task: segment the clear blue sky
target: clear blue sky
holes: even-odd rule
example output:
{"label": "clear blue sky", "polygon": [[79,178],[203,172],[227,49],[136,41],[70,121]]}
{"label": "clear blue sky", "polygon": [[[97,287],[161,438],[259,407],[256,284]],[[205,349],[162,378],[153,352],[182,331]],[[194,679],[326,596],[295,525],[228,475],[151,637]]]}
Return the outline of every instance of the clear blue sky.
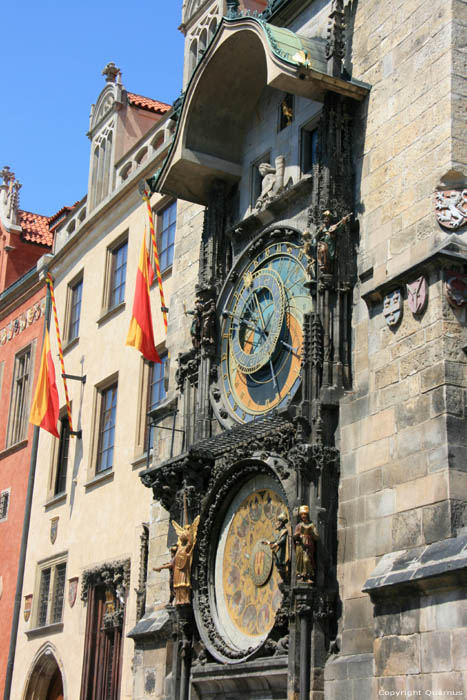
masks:
{"label": "clear blue sky", "polygon": [[9,165],[23,186],[20,193],[20,208],[50,216],[66,204],[72,204],[86,194],[90,144],[87,136],[90,108],[106,83],[100,72],[108,61],[114,61],[122,71],[122,82],[129,91],[157,99],[171,104],[181,91],[184,37],[177,29],[181,22],[181,0],[95,1],[26,0],[22,2],[7,2],[2,5],[2,73],[0,121],[0,166]]}

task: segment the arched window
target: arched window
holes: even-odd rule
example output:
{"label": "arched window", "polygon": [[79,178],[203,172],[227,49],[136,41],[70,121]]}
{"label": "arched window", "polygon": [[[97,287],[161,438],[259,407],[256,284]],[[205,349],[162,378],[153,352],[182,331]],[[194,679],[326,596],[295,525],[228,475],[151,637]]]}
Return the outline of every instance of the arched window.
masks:
{"label": "arched window", "polygon": [[207,43],[207,32],[206,28],[201,32],[199,40],[199,58],[201,58],[204,53],[206,49]]}
{"label": "arched window", "polygon": [[198,43],[196,39],[194,39],[191,43],[190,47],[189,62],[189,69],[190,75],[194,70],[196,66],[197,62],[198,52]]}
{"label": "arched window", "polygon": [[217,19],[214,17],[211,21],[210,25],[209,26],[209,37],[211,40],[216,31],[217,27]]}

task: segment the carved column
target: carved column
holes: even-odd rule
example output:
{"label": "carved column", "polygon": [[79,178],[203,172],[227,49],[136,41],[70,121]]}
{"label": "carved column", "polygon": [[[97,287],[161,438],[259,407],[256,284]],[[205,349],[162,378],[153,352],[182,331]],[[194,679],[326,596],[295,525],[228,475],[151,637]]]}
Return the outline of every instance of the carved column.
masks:
{"label": "carved column", "polygon": [[199,279],[197,287],[197,298],[202,307],[201,338],[201,359],[199,369],[199,379],[198,383],[196,436],[197,440],[210,437],[212,412],[209,396],[211,383],[216,376],[213,360],[215,355],[217,330],[216,323],[216,300],[226,276],[227,260],[229,256],[229,245],[224,232],[225,226],[227,189],[225,181],[215,180],[212,184],[205,216],[200,251],[200,260]]}

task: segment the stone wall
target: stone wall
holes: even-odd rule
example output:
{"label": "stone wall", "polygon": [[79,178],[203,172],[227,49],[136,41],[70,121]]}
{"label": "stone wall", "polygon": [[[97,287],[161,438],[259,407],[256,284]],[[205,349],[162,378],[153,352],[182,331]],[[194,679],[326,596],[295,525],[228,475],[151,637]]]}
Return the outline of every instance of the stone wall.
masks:
{"label": "stone wall", "polygon": [[[356,200],[360,226],[359,284],[355,294],[353,359],[354,389],[341,403],[341,477],[339,517],[339,578],[343,608],[340,658],[327,663],[327,697],[372,697],[353,690],[356,659],[365,658],[369,675],[374,654],[374,675],[383,679],[373,687],[374,696],[387,690],[463,690],[458,648],[465,641],[463,605],[456,592],[414,597],[411,602],[379,614],[362,588],[382,556],[456,537],[466,523],[467,482],[466,463],[466,399],[465,310],[454,310],[445,298],[445,269],[453,265],[433,254],[453,236],[440,228],[434,215],[433,192],[436,186],[458,182],[465,157],[465,133],[460,130],[460,115],[465,107],[465,79],[461,78],[465,56],[459,38],[467,23],[466,2],[422,1],[381,3],[369,0],[350,4],[353,27],[352,75],[373,85],[369,99],[362,107],[359,122],[355,125],[357,170]],[[408,308],[406,285],[424,273],[428,284],[428,307],[416,317]],[[383,315],[383,296],[397,287],[402,290],[402,321],[389,328]],[[451,632],[442,617],[449,607],[453,614]],[[460,47],[452,52],[453,41]]]}

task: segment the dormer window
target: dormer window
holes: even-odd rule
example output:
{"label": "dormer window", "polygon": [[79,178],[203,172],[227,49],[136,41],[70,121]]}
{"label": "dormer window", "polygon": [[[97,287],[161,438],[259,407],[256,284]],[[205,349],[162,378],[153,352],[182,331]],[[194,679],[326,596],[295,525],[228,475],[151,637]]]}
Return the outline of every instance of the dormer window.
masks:
{"label": "dormer window", "polygon": [[113,136],[111,125],[94,140],[92,176],[92,198],[93,206],[97,206],[109,193],[109,187],[111,180],[112,148]]}

